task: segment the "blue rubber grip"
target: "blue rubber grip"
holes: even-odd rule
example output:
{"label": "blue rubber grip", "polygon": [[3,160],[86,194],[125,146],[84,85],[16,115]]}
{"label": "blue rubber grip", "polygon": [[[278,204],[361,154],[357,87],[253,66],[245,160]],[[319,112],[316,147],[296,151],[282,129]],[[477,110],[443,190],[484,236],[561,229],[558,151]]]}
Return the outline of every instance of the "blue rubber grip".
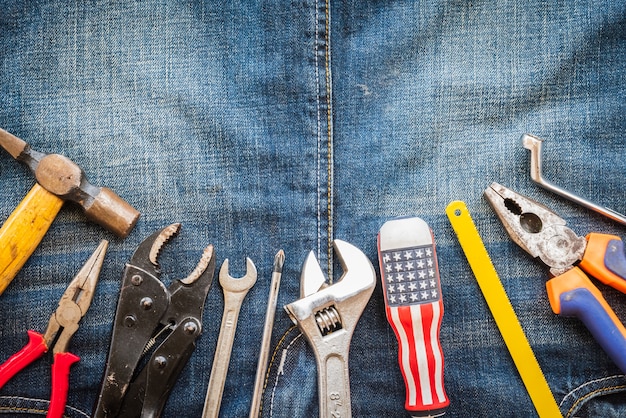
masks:
{"label": "blue rubber grip", "polygon": [[623,241],[619,240],[610,240],[607,248],[604,261],[606,268],[615,274],[623,278],[626,278],[626,257],[624,251],[624,245]]}
{"label": "blue rubber grip", "polygon": [[626,336],[622,334],[619,327],[611,318],[607,311],[588,289],[584,288],[579,288],[565,292],[560,295],[561,311],[561,315],[576,317],[581,320],[604,350],[620,369],[622,372],[626,373]]}

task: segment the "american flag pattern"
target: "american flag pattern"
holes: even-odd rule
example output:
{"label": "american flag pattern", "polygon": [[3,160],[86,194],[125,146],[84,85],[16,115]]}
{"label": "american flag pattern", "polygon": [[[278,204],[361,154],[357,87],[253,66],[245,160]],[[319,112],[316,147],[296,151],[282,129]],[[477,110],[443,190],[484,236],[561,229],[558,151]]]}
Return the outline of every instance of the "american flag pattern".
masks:
{"label": "american flag pattern", "polygon": [[439,280],[434,253],[434,245],[424,246],[399,250],[383,251],[381,256],[384,272],[383,278],[387,306],[394,307],[432,302],[441,300]]}
{"label": "american flag pattern", "polygon": [[443,355],[439,340],[439,334],[443,313],[440,281],[434,244],[414,247],[379,251],[382,282],[385,297],[387,318],[399,342],[399,363],[407,388],[405,408],[409,411],[428,411],[445,410],[449,403],[443,384]]}

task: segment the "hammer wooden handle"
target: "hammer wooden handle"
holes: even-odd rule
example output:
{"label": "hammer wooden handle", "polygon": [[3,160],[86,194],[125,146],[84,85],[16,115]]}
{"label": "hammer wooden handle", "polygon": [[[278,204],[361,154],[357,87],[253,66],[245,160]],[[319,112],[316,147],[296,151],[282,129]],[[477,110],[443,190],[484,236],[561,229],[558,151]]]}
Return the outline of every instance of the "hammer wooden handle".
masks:
{"label": "hammer wooden handle", "polygon": [[0,293],[1,295],[28,259],[43,238],[62,206],[64,201],[36,183],[30,191],[12,213],[0,229]]}

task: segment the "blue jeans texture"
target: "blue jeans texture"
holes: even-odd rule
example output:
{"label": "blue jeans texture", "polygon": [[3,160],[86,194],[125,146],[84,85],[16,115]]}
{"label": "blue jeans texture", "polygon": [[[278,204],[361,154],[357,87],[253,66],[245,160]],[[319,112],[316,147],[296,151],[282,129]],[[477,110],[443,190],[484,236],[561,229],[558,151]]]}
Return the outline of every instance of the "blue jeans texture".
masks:
{"label": "blue jeans texture", "polygon": [[[260,277],[242,306],[220,417],[246,417],[249,411],[274,255],[282,247],[287,257],[281,285],[262,409],[262,417],[317,417],[317,373],[312,349],[281,307],[299,298],[300,268],[309,250],[316,253],[324,271],[336,281],[342,272],[332,253],[332,240],[339,237],[359,247],[377,266],[376,235],[383,222],[396,216],[417,215],[430,224],[436,238],[445,311],[441,333],[445,359],[445,387],[451,402],[447,417],[532,417],[535,411],[443,210],[451,200],[465,200],[562,412],[567,417],[626,417],[626,379],[578,320],[553,315],[546,296],[547,270],[512,243],[481,193],[494,180],[555,209],[580,236],[592,231],[624,235],[623,227],[537,187],[529,177],[529,156],[519,140],[526,131],[545,138],[544,171],[548,179],[597,203],[625,213],[624,157],[626,153],[626,3],[617,1],[367,1],[277,0],[218,2],[152,0],[140,1],[10,1],[0,5],[0,125],[41,151],[66,155],[83,168],[92,182],[112,188],[143,213],[134,231],[123,241],[86,220],[79,208],[67,203],[32,257],[0,298],[0,361],[25,345],[27,328],[42,332],[65,287],[103,237],[111,242],[95,298],[69,348],[82,358],[71,370],[67,417],[90,416],[103,375],[123,267],[139,243],[152,232],[175,221],[183,224],[182,233],[161,254],[165,285],[190,273],[207,243],[214,243],[219,264],[229,257],[232,276],[244,275],[246,255],[256,263]],[[397,362],[397,342],[385,318],[382,290],[379,282],[352,339],[350,362],[352,410],[355,417],[404,417],[404,386]],[[222,316],[222,292],[216,279],[206,302],[202,334],[167,403],[164,417],[200,417]],[[44,357],[13,378],[0,392],[0,414],[45,414],[50,388],[50,357]],[[33,184],[32,175],[5,152],[0,152],[0,219],[5,220]],[[610,287],[598,285],[620,319],[626,320],[625,296]]]}

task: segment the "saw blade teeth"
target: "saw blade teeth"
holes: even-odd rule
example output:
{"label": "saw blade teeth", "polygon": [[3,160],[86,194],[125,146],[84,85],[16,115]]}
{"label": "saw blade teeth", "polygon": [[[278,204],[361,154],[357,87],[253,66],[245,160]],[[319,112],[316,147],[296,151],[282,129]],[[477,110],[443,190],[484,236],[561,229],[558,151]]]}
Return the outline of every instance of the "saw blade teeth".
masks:
{"label": "saw blade teeth", "polygon": [[163,229],[154,242],[151,248],[149,256],[150,262],[156,266],[158,265],[158,258],[164,245],[166,244],[174,237],[179,233],[181,227],[181,223],[174,223]]}

